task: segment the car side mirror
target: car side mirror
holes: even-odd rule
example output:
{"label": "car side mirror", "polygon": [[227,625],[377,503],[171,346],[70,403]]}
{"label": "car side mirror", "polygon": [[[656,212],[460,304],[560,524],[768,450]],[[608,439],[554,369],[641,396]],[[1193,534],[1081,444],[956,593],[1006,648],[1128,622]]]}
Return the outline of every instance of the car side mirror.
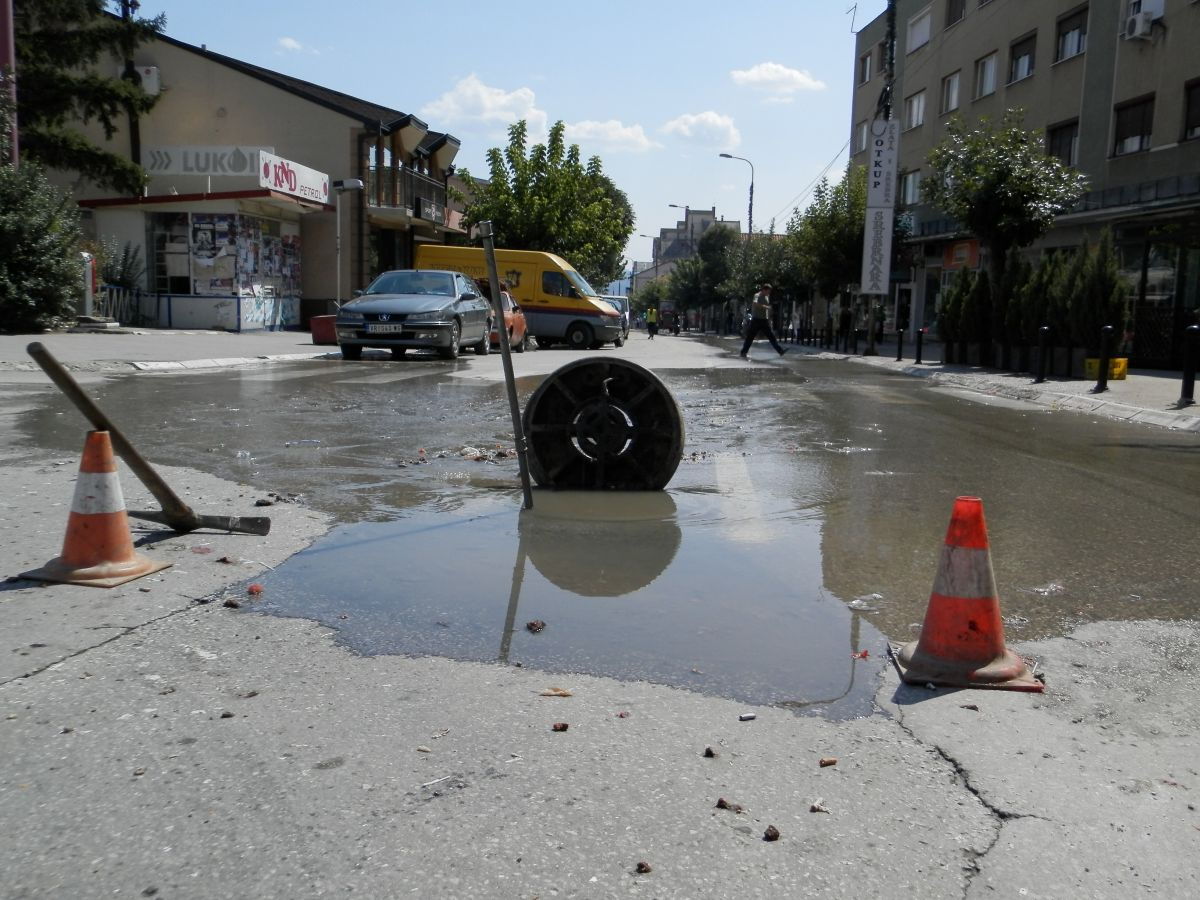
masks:
{"label": "car side mirror", "polygon": [[466,301],[477,299],[481,296],[473,291],[466,291],[461,295],[460,299]]}
{"label": "car side mirror", "polygon": [[365,292],[361,289],[355,289],[353,292],[353,296],[357,298],[363,296]]}

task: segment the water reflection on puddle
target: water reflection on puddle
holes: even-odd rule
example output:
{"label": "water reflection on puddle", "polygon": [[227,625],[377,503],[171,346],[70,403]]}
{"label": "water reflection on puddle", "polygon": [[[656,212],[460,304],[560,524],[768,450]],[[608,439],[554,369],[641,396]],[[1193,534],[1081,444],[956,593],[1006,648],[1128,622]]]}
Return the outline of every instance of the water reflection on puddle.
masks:
{"label": "water reflection on puddle", "polygon": [[[509,491],[474,498],[454,513],[422,509],[394,522],[345,525],[265,578],[270,613],[315,619],[337,630],[346,644],[361,654],[427,654],[663,683],[756,703],[778,704],[840,717],[871,713],[883,640],[878,631],[821,586],[820,521],[815,512],[757,496],[680,491],[631,493],[535,493],[534,510],[519,511],[519,499]],[[547,623],[539,634],[524,628],[533,619]],[[869,660],[851,659],[862,648],[870,648]]]}

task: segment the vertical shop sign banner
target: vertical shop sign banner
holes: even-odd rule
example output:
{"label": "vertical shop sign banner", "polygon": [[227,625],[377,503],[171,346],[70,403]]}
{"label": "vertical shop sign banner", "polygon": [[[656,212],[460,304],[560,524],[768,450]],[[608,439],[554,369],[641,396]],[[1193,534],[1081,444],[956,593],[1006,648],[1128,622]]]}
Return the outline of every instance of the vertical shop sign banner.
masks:
{"label": "vertical shop sign banner", "polygon": [[867,208],[866,216],[860,292],[864,294],[887,294],[889,290],[890,268],[893,227],[893,210],[889,208]]}
{"label": "vertical shop sign banner", "polygon": [[899,153],[899,121],[875,119],[870,123],[869,160],[867,179],[867,194],[860,292],[864,294],[888,294],[890,290],[890,269],[894,210],[896,199],[896,177]]}
{"label": "vertical shop sign banner", "polygon": [[329,197],[329,178],[326,174],[268,153],[259,153],[259,179],[261,187],[309,200],[327,204]]}

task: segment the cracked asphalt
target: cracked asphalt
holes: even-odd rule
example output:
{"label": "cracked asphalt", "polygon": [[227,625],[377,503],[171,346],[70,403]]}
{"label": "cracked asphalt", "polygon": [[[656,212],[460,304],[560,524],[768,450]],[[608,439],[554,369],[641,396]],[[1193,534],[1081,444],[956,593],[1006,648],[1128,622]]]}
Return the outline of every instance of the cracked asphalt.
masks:
{"label": "cracked asphalt", "polygon": [[[1011,645],[1038,662],[1048,684],[1044,695],[902,686],[889,669],[878,689],[876,715],[838,722],[642,683],[433,658],[357,657],[314,622],[255,615],[247,584],[326,532],[328,520],[299,504],[276,503],[270,537],[134,531],[173,567],[109,591],[8,580],[0,585],[0,898],[581,897],[746,897],[1115,898],[1200,896],[1200,756],[1196,736],[1200,629],[1195,622],[1096,622],[1053,640]],[[78,459],[0,448],[2,577],[41,565],[60,541]],[[162,472],[199,511],[254,515],[263,491],[182,468]],[[128,507],[147,502],[136,480],[123,479]],[[541,696],[552,685],[572,691],[568,698]],[[3,416],[25,401],[8,393]],[[719,797],[744,810],[715,808]],[[780,840],[762,840],[773,824]]]}

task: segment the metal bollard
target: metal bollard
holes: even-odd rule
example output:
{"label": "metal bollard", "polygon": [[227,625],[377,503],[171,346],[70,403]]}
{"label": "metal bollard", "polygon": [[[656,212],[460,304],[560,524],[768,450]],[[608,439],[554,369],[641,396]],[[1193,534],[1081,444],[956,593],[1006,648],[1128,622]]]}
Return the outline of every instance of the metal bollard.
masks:
{"label": "metal bollard", "polygon": [[1194,394],[1197,359],[1200,349],[1200,325],[1192,325],[1185,328],[1184,366],[1182,386],[1179,406],[1194,405]]}
{"label": "metal bollard", "polygon": [[915,358],[914,363],[918,365],[922,364],[923,337],[925,332],[925,328],[919,328],[916,333],[916,339]]}
{"label": "metal bollard", "polygon": [[1111,341],[1114,328],[1110,325],[1106,325],[1101,328],[1101,350],[1097,382],[1091,393],[1102,393],[1108,390],[1107,386],[1111,354]]}
{"label": "metal bollard", "polygon": [[851,337],[852,343],[850,351],[854,354],[858,354],[859,329],[853,327]]}
{"label": "metal bollard", "polygon": [[1049,329],[1049,326],[1040,326],[1038,330],[1038,354],[1037,373],[1034,383],[1043,383],[1045,380],[1047,364],[1046,353],[1046,347]]}
{"label": "metal bollard", "polygon": [[896,361],[898,362],[902,361],[904,338],[904,333],[903,329],[897,328],[897,339],[898,343]]}

